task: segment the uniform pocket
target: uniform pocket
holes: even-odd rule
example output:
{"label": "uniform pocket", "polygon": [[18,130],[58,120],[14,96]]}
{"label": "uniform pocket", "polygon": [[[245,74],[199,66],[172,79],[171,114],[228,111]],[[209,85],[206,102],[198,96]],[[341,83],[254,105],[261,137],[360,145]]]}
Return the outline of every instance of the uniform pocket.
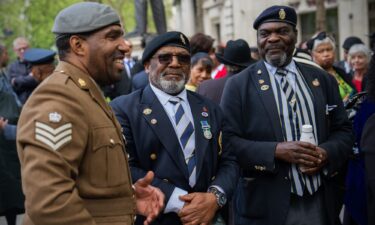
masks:
{"label": "uniform pocket", "polygon": [[127,180],[126,172],[127,170],[126,158],[124,150],[124,146],[118,133],[115,127],[102,127],[100,128],[94,128],[92,136],[93,138],[92,159],[90,162],[90,179],[93,185],[99,187],[113,187],[125,184]]}

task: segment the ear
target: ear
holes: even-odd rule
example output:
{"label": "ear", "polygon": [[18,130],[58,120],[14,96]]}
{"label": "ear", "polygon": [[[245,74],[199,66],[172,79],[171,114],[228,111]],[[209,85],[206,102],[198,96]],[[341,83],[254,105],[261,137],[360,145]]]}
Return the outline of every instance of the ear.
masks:
{"label": "ear", "polygon": [[71,50],[77,55],[82,56],[84,56],[86,54],[87,48],[86,41],[80,37],[76,35],[72,35],[69,40]]}
{"label": "ear", "polygon": [[144,63],[144,67],[147,74],[148,74],[150,70],[150,65],[151,67],[150,62],[151,61],[148,61]]}

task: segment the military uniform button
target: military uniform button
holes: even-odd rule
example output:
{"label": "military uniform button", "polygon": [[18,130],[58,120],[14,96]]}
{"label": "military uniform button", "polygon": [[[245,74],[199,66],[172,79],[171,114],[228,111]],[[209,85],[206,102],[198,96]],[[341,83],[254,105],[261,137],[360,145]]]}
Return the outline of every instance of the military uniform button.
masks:
{"label": "military uniform button", "polygon": [[169,180],[167,179],[163,179],[164,182],[169,183]]}
{"label": "military uniform button", "polygon": [[115,142],[111,137],[110,142],[112,146],[116,143]]}
{"label": "military uniform button", "polygon": [[216,177],[214,175],[211,179],[212,181],[215,180]]}
{"label": "military uniform button", "polygon": [[288,177],[286,176],[283,178],[286,180],[288,180]]}
{"label": "military uniform button", "polygon": [[150,156],[150,157],[152,160],[156,160],[157,159],[157,155],[154,153],[153,152]]}

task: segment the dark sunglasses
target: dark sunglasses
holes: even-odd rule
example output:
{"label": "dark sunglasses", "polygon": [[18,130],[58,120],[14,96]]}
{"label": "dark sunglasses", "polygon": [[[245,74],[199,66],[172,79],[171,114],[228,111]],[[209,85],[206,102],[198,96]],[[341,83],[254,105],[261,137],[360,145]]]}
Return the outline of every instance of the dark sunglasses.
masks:
{"label": "dark sunglasses", "polygon": [[173,56],[176,56],[179,63],[182,64],[190,64],[190,59],[191,59],[190,55],[186,54],[179,54],[166,53],[162,54],[156,55],[151,58],[153,58],[157,57],[160,64],[166,65],[170,64],[173,60]]}

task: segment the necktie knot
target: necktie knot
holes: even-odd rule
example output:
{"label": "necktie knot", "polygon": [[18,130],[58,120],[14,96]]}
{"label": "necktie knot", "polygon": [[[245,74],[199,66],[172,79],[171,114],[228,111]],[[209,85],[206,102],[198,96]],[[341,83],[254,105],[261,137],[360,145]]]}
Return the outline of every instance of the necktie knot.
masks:
{"label": "necktie knot", "polygon": [[282,68],[278,68],[276,72],[276,74],[281,75],[279,76],[285,77],[288,73],[288,71],[286,69]]}
{"label": "necktie knot", "polygon": [[171,104],[175,105],[179,103],[180,103],[181,99],[178,97],[172,97],[168,100]]}

